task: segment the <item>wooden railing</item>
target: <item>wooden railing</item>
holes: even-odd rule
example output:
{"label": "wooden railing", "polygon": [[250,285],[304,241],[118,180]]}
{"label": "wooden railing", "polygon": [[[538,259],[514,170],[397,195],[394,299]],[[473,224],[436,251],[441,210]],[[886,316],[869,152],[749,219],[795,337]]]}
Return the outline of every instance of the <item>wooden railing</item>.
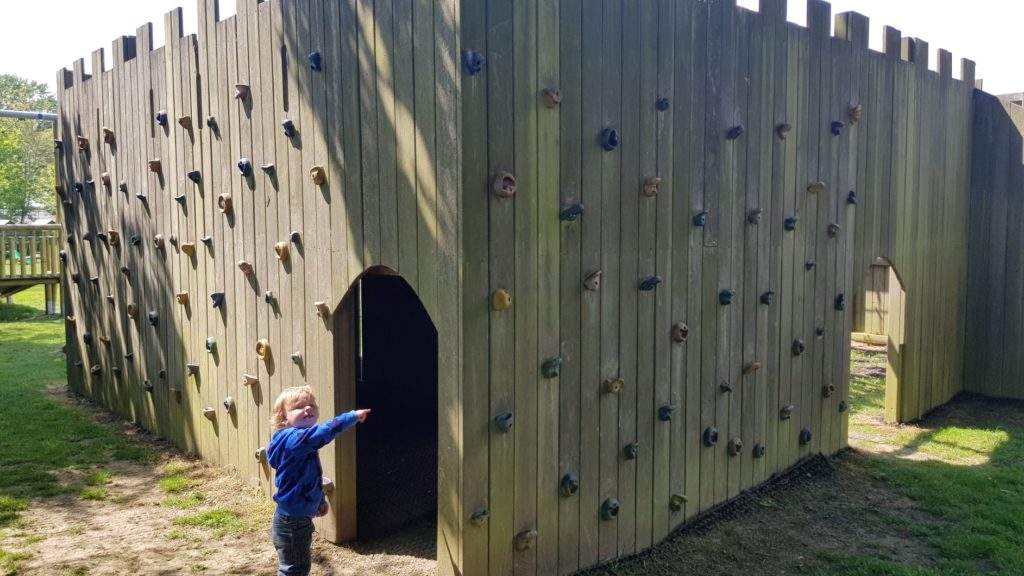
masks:
{"label": "wooden railing", "polygon": [[59,254],[62,230],[60,225],[0,225],[0,258],[0,282],[34,279],[57,279],[60,274]]}

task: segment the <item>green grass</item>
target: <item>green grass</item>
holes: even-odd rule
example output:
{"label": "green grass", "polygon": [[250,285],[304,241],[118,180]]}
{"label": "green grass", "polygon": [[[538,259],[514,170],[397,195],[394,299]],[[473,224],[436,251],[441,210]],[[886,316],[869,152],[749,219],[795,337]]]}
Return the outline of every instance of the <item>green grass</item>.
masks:
{"label": "green grass", "polygon": [[174,494],[183,492],[191,488],[192,484],[190,480],[184,476],[179,474],[167,476],[159,480],[159,487],[162,492]]}
{"label": "green grass", "polygon": [[166,507],[178,509],[191,509],[195,508],[205,501],[205,496],[198,492],[193,491],[184,496],[176,497],[169,497],[164,499],[161,504]]}
{"label": "green grass", "polygon": [[106,500],[108,495],[106,489],[101,487],[83,487],[79,493],[79,497],[84,500]]}
{"label": "green grass", "polygon": [[9,552],[3,549],[0,549],[0,570],[4,574],[16,574],[21,560],[27,559],[33,556],[29,553],[15,553]]}
{"label": "green grass", "polygon": [[212,530],[217,538],[227,534],[237,534],[243,532],[247,527],[236,512],[225,509],[213,509],[177,519],[173,523],[178,526],[200,527]]}

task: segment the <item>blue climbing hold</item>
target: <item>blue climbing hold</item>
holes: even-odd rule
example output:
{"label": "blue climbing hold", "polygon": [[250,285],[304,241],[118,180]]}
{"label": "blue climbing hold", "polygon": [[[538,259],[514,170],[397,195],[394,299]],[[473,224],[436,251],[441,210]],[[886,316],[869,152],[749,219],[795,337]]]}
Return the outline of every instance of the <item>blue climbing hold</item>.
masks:
{"label": "blue climbing hold", "polygon": [[847,203],[852,205],[856,205],[858,203],[858,199],[856,193],[856,192],[851,190],[848,195],[847,199]]}
{"label": "blue climbing hold", "polygon": [[694,215],[693,219],[692,219],[694,226],[701,227],[705,226],[706,224],[709,213],[706,211],[701,211]]}
{"label": "blue climbing hold", "polygon": [[140,192],[135,195],[137,199],[143,202],[147,202],[147,196],[144,194]]}
{"label": "blue climbing hold", "polygon": [[784,224],[784,229],[787,231],[793,231],[796,227],[797,223],[799,220],[798,216],[795,215],[785,219]]}
{"label": "blue climbing hold", "polygon": [[150,325],[154,327],[158,325],[158,315],[157,311],[153,310],[148,312],[148,321]]}
{"label": "blue climbing hold", "polygon": [[505,412],[495,417],[494,420],[499,431],[503,433],[507,433],[511,431],[513,424],[513,416],[511,412]]}
{"label": "blue climbing hold", "polygon": [[90,332],[84,332],[82,338],[85,345],[91,345],[93,340],[92,335]]}
{"label": "blue climbing hold", "polygon": [[658,413],[659,420],[664,421],[669,421],[672,419],[672,415],[676,410],[676,404],[667,404],[659,408]]}
{"label": "blue climbing hold", "polygon": [[834,306],[837,311],[841,311],[845,310],[845,298],[844,294],[838,294],[835,299]]}
{"label": "blue climbing hold", "polygon": [[720,305],[724,306],[731,305],[733,299],[736,293],[736,291],[732,289],[724,289],[720,291],[719,297]]}
{"label": "blue climbing hold", "polygon": [[294,137],[295,133],[295,127],[293,121],[289,119],[286,119],[281,122],[282,129],[286,137],[290,138]]}
{"label": "blue climbing hold", "polygon": [[199,170],[194,170],[187,173],[187,178],[195,183],[199,183],[201,180],[201,174]]}
{"label": "blue climbing hold", "polygon": [[166,126],[168,121],[168,117],[166,111],[161,110],[161,111],[156,112],[155,116],[157,123],[161,126]]}
{"label": "blue climbing hold", "polygon": [[213,308],[219,308],[223,304],[225,293],[221,292],[215,292],[210,295],[211,300],[211,304]]}
{"label": "blue climbing hold", "polygon": [[845,123],[841,121],[833,121],[830,126],[832,135],[836,136],[840,135],[842,130],[845,126]]}
{"label": "blue climbing hold", "polygon": [[604,520],[612,520],[618,517],[620,505],[617,499],[613,498],[609,498],[602,503],[601,515]]}
{"label": "blue climbing hold", "polygon": [[600,135],[600,144],[605,151],[613,151],[619,146],[619,137],[617,131],[612,128],[605,128]]}
{"label": "blue climbing hold", "polygon": [[576,494],[579,489],[579,480],[578,476],[572,473],[566,473],[563,477],[560,483],[560,492],[563,497],[570,497]]}
{"label": "blue climbing hold", "polygon": [[238,170],[241,176],[246,178],[250,176],[252,171],[252,166],[250,160],[247,158],[242,158],[238,161],[237,166]]}
{"label": "blue climbing hold", "polygon": [[771,305],[775,294],[775,291],[769,290],[762,294],[760,298],[761,303],[765,305]]}
{"label": "blue climbing hold", "polygon": [[664,111],[668,110],[670,106],[670,102],[668,98],[663,97],[656,100],[656,109],[659,111]]}
{"label": "blue climbing hold", "polygon": [[561,210],[559,216],[559,221],[568,222],[576,221],[584,212],[584,206],[581,204],[575,204]]}
{"label": "blue climbing hold", "polygon": [[719,437],[719,431],[714,426],[710,426],[706,428],[703,434],[703,441],[704,445],[710,447],[716,445],[718,441]]}
{"label": "blue climbing hold", "polygon": [[309,54],[309,59],[310,69],[318,72],[322,70],[322,66],[321,55],[317,50]]}
{"label": "blue climbing hold", "polygon": [[463,52],[463,63],[467,72],[471,75],[475,75],[481,72],[484,61],[483,55],[477,52],[467,50]]}
{"label": "blue climbing hold", "polygon": [[639,286],[639,291],[651,291],[658,285],[662,282],[662,278],[659,275],[655,275],[642,281]]}
{"label": "blue climbing hold", "polygon": [[558,377],[560,372],[560,367],[563,361],[563,360],[560,356],[556,356],[545,361],[542,366],[542,376],[547,379]]}
{"label": "blue climbing hold", "polygon": [[83,193],[84,187],[83,183],[79,182],[75,182],[74,184],[74,188],[75,192],[79,193]]}
{"label": "blue climbing hold", "polygon": [[735,126],[729,130],[726,136],[728,140],[736,140],[745,133],[745,127],[741,124],[736,126]]}

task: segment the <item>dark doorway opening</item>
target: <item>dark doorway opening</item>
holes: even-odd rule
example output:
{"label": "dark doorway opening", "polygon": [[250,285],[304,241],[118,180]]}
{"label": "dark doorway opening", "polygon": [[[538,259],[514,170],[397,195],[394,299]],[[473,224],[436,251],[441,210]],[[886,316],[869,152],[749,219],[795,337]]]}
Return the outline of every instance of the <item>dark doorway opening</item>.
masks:
{"label": "dark doorway opening", "polygon": [[400,528],[437,518],[437,444],[438,432],[437,331],[427,312],[410,286],[399,275],[371,274],[364,275],[357,286],[356,361],[356,406],[374,410],[367,422],[359,427],[356,439],[356,461],[357,535],[360,540],[380,538]]}

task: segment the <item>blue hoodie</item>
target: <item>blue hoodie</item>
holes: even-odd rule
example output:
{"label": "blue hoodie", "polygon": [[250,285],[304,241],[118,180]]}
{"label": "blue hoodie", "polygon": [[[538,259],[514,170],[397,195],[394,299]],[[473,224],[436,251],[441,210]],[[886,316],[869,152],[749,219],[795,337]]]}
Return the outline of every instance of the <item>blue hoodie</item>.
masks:
{"label": "blue hoodie", "polygon": [[267,449],[268,462],[276,471],[275,485],[277,489],[274,499],[280,513],[291,516],[317,517],[319,507],[325,500],[322,488],[322,469],[317,449],[326,445],[357,422],[358,418],[356,411],[350,411],[324,423],[307,428],[288,427],[275,432]]}

